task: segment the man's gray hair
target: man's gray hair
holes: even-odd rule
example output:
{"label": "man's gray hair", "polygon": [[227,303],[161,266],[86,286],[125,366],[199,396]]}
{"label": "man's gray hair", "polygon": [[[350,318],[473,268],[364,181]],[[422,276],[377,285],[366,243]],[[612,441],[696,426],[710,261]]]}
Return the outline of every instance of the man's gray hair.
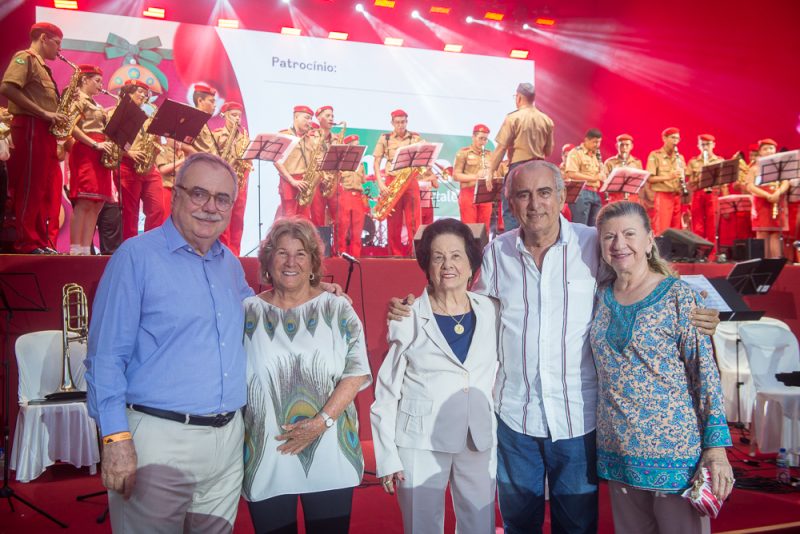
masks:
{"label": "man's gray hair", "polygon": [[549,162],[542,160],[533,160],[521,164],[515,167],[507,174],[504,185],[505,189],[505,196],[510,199],[510,194],[512,189],[514,177],[523,172],[531,172],[541,168],[547,169],[553,174],[555,181],[555,185],[556,191],[563,191],[565,188],[565,183],[560,171],[559,167]]}
{"label": "man's gray hair", "polygon": [[185,176],[191,167],[199,163],[204,163],[208,165],[222,167],[230,176],[234,185],[234,191],[233,198],[235,199],[238,194],[238,178],[232,167],[224,160],[218,156],[209,153],[201,152],[197,152],[187,157],[183,164],[177,172],[175,179],[175,185],[181,185],[184,180]]}

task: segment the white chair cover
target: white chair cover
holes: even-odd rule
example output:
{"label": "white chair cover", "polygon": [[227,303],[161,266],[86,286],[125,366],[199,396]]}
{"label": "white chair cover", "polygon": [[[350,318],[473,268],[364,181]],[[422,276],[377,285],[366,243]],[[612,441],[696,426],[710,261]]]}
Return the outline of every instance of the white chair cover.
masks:
{"label": "white chair cover", "polygon": [[756,391],[756,403],[753,415],[753,434],[762,452],[775,452],[782,447],[787,449],[794,465],[800,452],[800,437],[798,433],[798,421],[800,417],[800,388],[785,385],[774,377],[776,373],[800,370],[800,351],[797,340],[793,333],[775,325],[751,323],[740,326],[739,333],[744,347],[746,351]]}
{"label": "white chair cover", "polygon": [[[18,393],[20,408],[17,418],[9,469],[15,470],[17,481],[27,482],[41,475],[47,467],[60,460],[78,467],[89,466],[91,474],[96,473],[96,465],[100,459],[95,421],[89,416],[85,402],[67,402],[29,405],[29,401],[43,398],[48,394],[56,392],[61,384],[62,362],[62,331],[55,330],[34,332],[20,336],[16,343],[16,354],[19,373],[19,386]],[[86,355],[86,345],[72,342],[70,346],[70,366],[75,386],[79,390],[86,390],[84,359]]]}
{"label": "white chair cover", "polygon": [[[755,405],[756,394],[751,375],[746,353],[742,347],[739,348],[739,378],[743,384],[740,391],[741,410],[737,404],[736,384],[737,380],[737,348],[738,330],[740,326],[752,322],[743,322],[732,321],[720,323],[713,338],[716,351],[716,356],[719,367],[724,400],[726,417],[729,422],[738,422],[750,424],[752,416],[752,411]],[[780,320],[768,317],[764,317],[757,323],[762,324],[772,324],[783,328],[789,331],[788,325]]]}

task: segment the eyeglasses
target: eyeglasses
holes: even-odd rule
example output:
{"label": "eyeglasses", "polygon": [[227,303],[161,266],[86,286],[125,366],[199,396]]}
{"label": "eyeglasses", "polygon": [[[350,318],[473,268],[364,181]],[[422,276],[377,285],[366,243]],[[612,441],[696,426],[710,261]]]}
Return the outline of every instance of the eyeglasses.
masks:
{"label": "eyeglasses", "polygon": [[226,211],[230,209],[233,203],[233,200],[231,196],[225,193],[219,193],[212,195],[208,190],[198,187],[194,187],[190,189],[176,183],[175,187],[185,192],[193,204],[198,207],[205,206],[209,199],[213,196],[216,207],[219,211]]}

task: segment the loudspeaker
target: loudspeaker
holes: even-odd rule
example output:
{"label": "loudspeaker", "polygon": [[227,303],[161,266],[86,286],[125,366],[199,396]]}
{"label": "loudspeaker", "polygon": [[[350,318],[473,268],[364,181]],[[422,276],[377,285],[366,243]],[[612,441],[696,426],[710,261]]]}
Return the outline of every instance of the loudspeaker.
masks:
{"label": "loudspeaker", "polygon": [[320,238],[324,246],[324,257],[331,257],[332,230],[331,226],[321,226],[316,228]]}
{"label": "loudspeaker", "polygon": [[[466,223],[472,233],[474,238],[478,243],[482,251],[489,241],[485,225],[481,223]],[[420,225],[414,237],[414,244],[415,252],[419,245],[423,232],[428,225]]]}
{"label": "loudspeaker", "polygon": [[743,261],[753,259],[759,259],[764,258],[765,243],[763,239],[747,238],[749,239],[734,240],[734,244],[732,257],[736,261]]}
{"label": "loudspeaker", "polygon": [[[704,260],[712,250],[714,245],[710,242],[695,234],[687,230],[679,230],[670,228],[664,231],[659,237],[668,240],[670,253],[667,257],[674,261],[695,261]],[[658,251],[661,252],[661,246]]]}

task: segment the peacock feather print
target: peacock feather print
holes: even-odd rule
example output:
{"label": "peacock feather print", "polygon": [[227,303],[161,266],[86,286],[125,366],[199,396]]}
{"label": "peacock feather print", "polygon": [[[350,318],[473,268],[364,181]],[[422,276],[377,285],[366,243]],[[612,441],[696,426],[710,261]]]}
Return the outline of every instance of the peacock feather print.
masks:
{"label": "peacock feather print", "polygon": [[304,321],[306,328],[313,337],[316,329],[316,328],[319,323],[319,308],[315,303],[306,307],[304,311]]}
{"label": "peacock feather print", "polygon": [[325,322],[329,327],[333,328],[333,322],[336,310],[336,300],[332,298],[328,298],[323,302],[322,307],[322,315]]}
{"label": "peacock feather print", "polygon": [[359,479],[363,476],[363,470],[364,466],[363,457],[361,446],[358,436],[358,424],[357,415],[354,404],[352,401],[345,411],[340,416],[337,422],[337,435],[339,446],[343,454],[355,469]]}
{"label": "peacock feather print", "polygon": [[264,320],[264,328],[268,335],[270,340],[274,340],[274,336],[278,325],[280,321],[279,313],[275,307],[269,306],[266,309]]}
{"label": "peacock feather print", "polygon": [[256,305],[250,304],[245,311],[245,321],[244,334],[251,340],[254,333],[257,327],[262,307]]}
{"label": "peacock feather print", "polygon": [[299,312],[295,309],[281,310],[283,329],[290,341],[293,341],[299,329],[300,323],[300,319]]}
{"label": "peacock feather print", "polygon": [[338,317],[338,325],[339,331],[349,349],[358,341],[361,330],[361,324],[352,308],[348,306],[340,306]]}
{"label": "peacock feather print", "polygon": [[[309,366],[304,367],[301,354],[293,354],[281,359],[277,366],[275,373],[270,377],[271,385],[270,391],[277,420],[279,425],[294,424],[304,419],[313,418],[322,408],[327,400],[331,390],[330,381],[325,370],[324,362],[317,351],[314,355]],[[321,439],[318,438],[297,455],[307,476],[313,462],[315,452]]]}
{"label": "peacock feather print", "polygon": [[259,377],[254,375],[249,381],[248,388],[248,401],[244,419],[245,423],[244,450],[244,465],[243,488],[245,494],[249,499],[252,488],[252,484],[259,467],[266,448],[267,433],[265,428],[266,424],[266,417],[267,401]]}

